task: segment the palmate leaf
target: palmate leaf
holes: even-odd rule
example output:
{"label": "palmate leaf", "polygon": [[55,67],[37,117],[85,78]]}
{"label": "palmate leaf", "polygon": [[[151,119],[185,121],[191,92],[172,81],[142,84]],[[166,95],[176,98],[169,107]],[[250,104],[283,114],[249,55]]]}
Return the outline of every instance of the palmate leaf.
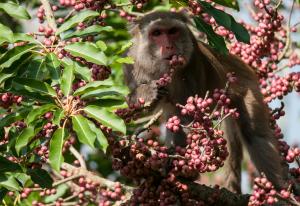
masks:
{"label": "palmate leaf", "polygon": [[94,105],[90,105],[84,108],[84,112],[90,117],[96,120],[102,124],[113,129],[113,130],[122,132],[124,135],[126,132],[126,127],[124,122],[120,117],[104,108],[99,107]]}
{"label": "palmate leaf", "polygon": [[16,18],[21,19],[29,19],[31,18],[29,14],[25,8],[11,1],[10,1],[6,3],[0,3],[0,10],[2,10],[6,12],[9,15]]}
{"label": "palmate leaf", "polygon": [[77,135],[80,142],[84,144],[86,144],[93,148],[94,148],[94,143],[96,138],[96,134],[91,129],[89,125],[89,120],[84,117],[81,115],[76,115],[72,117],[73,128],[75,131]]}
{"label": "palmate leaf", "polygon": [[106,56],[95,44],[88,42],[79,42],[71,44],[70,44],[66,46],[65,47],[64,49],[69,52],[74,56],[78,56],[83,58],[89,62],[91,62],[100,65],[107,65],[108,61],[107,57]]}
{"label": "palmate leaf", "polygon": [[67,132],[65,128],[58,128],[54,133],[52,136],[50,143],[49,154],[49,159],[51,167],[55,170],[59,172],[60,171],[60,167],[64,160],[64,158],[62,152],[64,140],[67,136]]}
{"label": "palmate leaf", "polygon": [[85,10],[72,17],[61,25],[58,29],[56,33],[56,35],[58,35],[63,32],[73,27],[78,24],[78,23],[83,22],[87,19],[93,17],[99,16],[99,13],[95,11],[89,10]]}

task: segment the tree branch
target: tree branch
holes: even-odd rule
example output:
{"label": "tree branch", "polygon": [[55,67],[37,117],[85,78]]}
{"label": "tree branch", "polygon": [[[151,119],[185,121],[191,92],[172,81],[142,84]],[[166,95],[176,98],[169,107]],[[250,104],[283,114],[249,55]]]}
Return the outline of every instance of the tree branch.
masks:
{"label": "tree branch", "polygon": [[42,4],[45,11],[46,19],[48,23],[49,26],[55,31],[57,30],[57,26],[55,21],[54,14],[52,10],[51,6],[48,0],[40,0]]}

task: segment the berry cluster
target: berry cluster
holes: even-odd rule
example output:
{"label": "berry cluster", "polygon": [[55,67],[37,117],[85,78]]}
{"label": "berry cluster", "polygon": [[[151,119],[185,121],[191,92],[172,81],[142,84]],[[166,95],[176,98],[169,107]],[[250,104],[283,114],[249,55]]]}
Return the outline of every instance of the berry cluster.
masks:
{"label": "berry cluster", "polygon": [[276,191],[274,188],[274,187],[271,182],[266,179],[265,177],[259,178],[258,177],[254,179],[253,193],[250,197],[249,201],[248,206],[258,206],[266,204],[273,204],[279,200],[276,197],[277,192]]}
{"label": "berry cluster", "polygon": [[16,104],[20,104],[22,102],[23,98],[22,96],[13,95],[12,93],[6,92],[8,93],[4,93],[0,94],[0,107],[6,108],[5,109],[10,107],[11,105],[15,103]]}
{"label": "berry cluster", "polygon": [[264,100],[267,104],[268,103],[275,99],[281,99],[286,95],[294,90],[294,91],[299,92],[300,90],[300,73],[298,72],[293,72],[284,77],[282,77],[272,73],[269,75],[269,79],[266,80],[262,79],[260,80],[261,90],[261,91],[264,96]]}

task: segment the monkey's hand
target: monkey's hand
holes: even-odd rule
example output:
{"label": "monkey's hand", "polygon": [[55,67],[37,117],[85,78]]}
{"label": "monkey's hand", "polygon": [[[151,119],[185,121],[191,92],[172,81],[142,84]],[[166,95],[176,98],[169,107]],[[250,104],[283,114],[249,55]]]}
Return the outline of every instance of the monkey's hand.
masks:
{"label": "monkey's hand", "polygon": [[131,103],[135,102],[140,98],[141,98],[146,102],[144,103],[149,104],[151,105],[157,102],[167,95],[167,89],[164,87],[158,86],[156,82],[157,81],[153,81],[148,84],[142,84],[138,86],[134,92],[132,92],[129,98],[129,99]]}

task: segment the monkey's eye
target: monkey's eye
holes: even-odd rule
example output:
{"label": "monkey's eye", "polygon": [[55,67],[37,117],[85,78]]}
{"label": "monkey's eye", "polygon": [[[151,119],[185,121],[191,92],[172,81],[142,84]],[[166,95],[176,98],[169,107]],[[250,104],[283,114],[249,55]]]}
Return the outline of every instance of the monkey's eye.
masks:
{"label": "monkey's eye", "polygon": [[169,28],[168,34],[171,35],[176,34],[178,32],[178,28],[174,27],[173,26],[170,30]]}
{"label": "monkey's eye", "polygon": [[151,34],[153,36],[160,36],[161,35],[161,31],[157,29],[158,30],[154,30]]}

